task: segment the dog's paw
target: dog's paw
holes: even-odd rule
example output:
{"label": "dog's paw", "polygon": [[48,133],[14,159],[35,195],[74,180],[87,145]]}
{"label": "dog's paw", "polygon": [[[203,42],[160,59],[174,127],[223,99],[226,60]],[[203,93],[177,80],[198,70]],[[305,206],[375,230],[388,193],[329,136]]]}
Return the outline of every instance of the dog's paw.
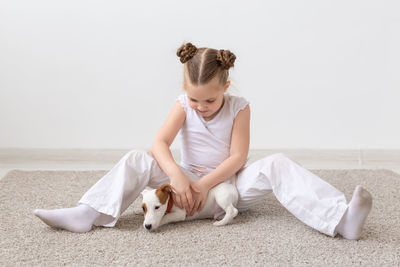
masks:
{"label": "dog's paw", "polygon": [[238,215],[238,211],[235,207],[233,210],[233,218],[237,216]]}
{"label": "dog's paw", "polygon": [[219,220],[221,221],[217,221],[212,224],[215,226],[222,226],[226,224],[223,220]]}

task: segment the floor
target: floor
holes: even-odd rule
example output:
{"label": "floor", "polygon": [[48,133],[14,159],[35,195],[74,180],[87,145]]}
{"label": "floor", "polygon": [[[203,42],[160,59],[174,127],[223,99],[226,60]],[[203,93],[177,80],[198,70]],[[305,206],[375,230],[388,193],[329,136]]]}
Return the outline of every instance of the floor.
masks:
{"label": "floor", "polygon": [[[0,179],[4,177],[8,171],[15,169],[22,170],[110,170],[128,150],[81,150],[77,149],[73,150],[37,149],[0,149]],[[248,164],[256,160],[274,153],[282,152],[292,159],[308,169],[388,169],[400,174],[400,150],[283,150],[250,150]],[[179,151],[173,150],[173,155],[177,162],[179,162]]]}

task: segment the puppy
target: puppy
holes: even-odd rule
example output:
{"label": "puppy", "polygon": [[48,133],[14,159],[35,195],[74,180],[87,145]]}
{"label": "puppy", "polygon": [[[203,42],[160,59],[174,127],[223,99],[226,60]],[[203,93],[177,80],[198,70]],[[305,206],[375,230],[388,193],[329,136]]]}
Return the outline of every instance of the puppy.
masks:
{"label": "puppy", "polygon": [[144,216],[144,221],[143,225],[146,230],[154,230],[163,225],[172,222],[197,219],[214,218],[215,210],[215,203],[225,211],[225,215],[222,220],[214,222],[214,226],[221,226],[231,222],[238,213],[238,211],[235,207],[238,201],[238,192],[235,186],[229,183],[220,183],[209,191],[204,207],[200,212],[196,212],[193,216],[186,217],[186,210],[180,208],[173,204],[172,195],[172,189],[169,184],[165,184],[156,189],[149,190],[145,189],[142,193],[143,198],[142,205]]}

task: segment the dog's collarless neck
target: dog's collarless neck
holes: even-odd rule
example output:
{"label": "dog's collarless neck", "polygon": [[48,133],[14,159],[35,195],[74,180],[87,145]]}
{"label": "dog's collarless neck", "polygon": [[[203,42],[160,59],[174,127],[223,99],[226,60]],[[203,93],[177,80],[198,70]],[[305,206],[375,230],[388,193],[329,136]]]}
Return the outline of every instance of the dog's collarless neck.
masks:
{"label": "dog's collarless neck", "polygon": [[165,213],[169,213],[171,211],[173,204],[172,192],[171,194],[170,192],[168,203],[167,209]]}

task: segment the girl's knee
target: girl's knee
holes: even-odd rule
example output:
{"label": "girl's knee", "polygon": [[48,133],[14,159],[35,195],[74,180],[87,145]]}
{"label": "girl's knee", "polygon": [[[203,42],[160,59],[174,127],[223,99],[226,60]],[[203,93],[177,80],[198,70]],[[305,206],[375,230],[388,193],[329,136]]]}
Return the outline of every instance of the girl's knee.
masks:
{"label": "girl's knee", "polygon": [[136,149],[132,150],[125,154],[125,157],[128,158],[133,158],[146,156],[150,156],[150,154],[148,154],[148,152],[144,150],[143,150]]}
{"label": "girl's knee", "polygon": [[145,163],[150,163],[151,166],[151,163],[154,159],[148,151],[142,150],[131,150],[124,156],[124,160],[127,162],[132,163],[144,162]]}
{"label": "girl's knee", "polygon": [[276,153],[269,156],[275,159],[286,159],[288,158],[285,153],[279,152],[281,153]]}
{"label": "girl's knee", "polygon": [[290,159],[285,155],[287,154],[281,153],[277,153],[270,155],[264,158],[263,160],[266,161],[271,161],[276,164],[278,164],[282,162],[286,162]]}

